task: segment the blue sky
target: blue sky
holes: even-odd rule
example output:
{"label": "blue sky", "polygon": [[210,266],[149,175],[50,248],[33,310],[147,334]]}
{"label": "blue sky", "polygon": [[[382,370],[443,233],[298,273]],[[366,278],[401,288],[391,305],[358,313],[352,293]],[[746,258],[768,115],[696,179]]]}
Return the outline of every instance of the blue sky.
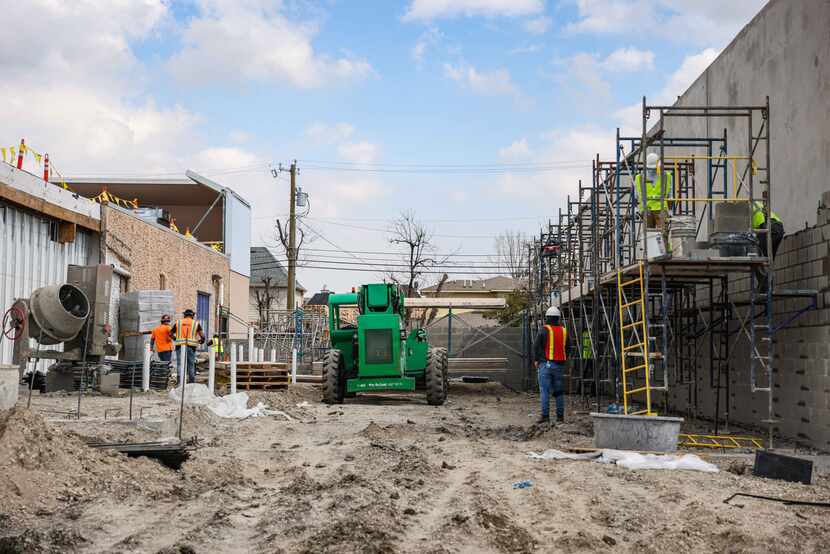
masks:
{"label": "blue sky", "polygon": [[[309,248],[378,251],[387,255],[326,253],[350,262],[396,257],[388,242],[388,220],[409,208],[434,232],[436,251],[480,255],[473,259],[483,266],[494,249],[494,236],[507,229],[535,234],[543,221],[554,215],[580,178],[589,179],[592,156],[611,154],[615,127],[637,128],[637,105],[644,94],[657,101],[670,102],[690,84],[764,4],[763,0],[416,0],[388,1],[136,0],[57,3],[41,1],[7,7],[3,12],[18,24],[0,38],[0,91],[8,114],[3,140],[12,144],[21,136],[38,149],[49,151],[54,164],[65,174],[172,176],[191,168],[234,188],[253,203],[254,243],[274,245],[273,216],[287,212],[287,177],[271,178],[270,167],[300,159],[300,184],[312,199],[306,225],[320,233]],[[303,269],[298,277],[311,292],[325,285],[339,290],[379,277],[378,273]]]}

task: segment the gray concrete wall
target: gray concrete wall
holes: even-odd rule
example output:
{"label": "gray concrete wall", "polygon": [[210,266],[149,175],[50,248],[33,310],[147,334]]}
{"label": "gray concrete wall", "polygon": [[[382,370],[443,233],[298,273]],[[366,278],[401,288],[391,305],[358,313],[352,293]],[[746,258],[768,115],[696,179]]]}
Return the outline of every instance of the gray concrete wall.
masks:
{"label": "gray concrete wall", "polygon": [[[771,186],[772,209],[784,219],[786,235],[775,262],[776,288],[820,290],[817,309],[806,313],[776,335],[773,404],[777,433],[824,450],[830,450],[830,291],[827,284],[830,273],[830,212],[820,207],[830,205],[830,194],[821,195],[830,188],[830,0],[771,0],[678,100],[677,106],[725,105],[762,105],[770,96]],[[731,421],[757,426],[767,417],[767,393],[750,393],[749,356],[748,340],[730,338],[730,396],[721,395],[721,417],[727,408]],[[726,127],[731,155],[748,154],[748,120],[733,118],[666,119],[665,126],[671,136],[720,136]],[[696,415],[712,418],[716,393],[710,386],[707,342],[701,341],[697,383],[673,386],[669,394],[670,408],[686,414],[690,407],[689,396],[698,398]],[[808,302],[802,298],[775,301],[775,322],[782,323]],[[729,284],[732,299],[747,295],[748,279],[735,278]],[[705,196],[705,166],[698,164],[697,196]],[[755,153],[760,167],[768,166],[764,151]],[[756,135],[760,128],[761,120],[758,116],[751,122]],[[732,331],[740,329],[735,318],[729,323]],[[759,377],[759,386],[767,384],[763,375]]]}
{"label": "gray concrete wall", "polygon": [[[819,291],[816,308],[802,314],[789,325],[776,333],[774,361],[774,388],[773,400],[776,435],[792,438],[825,451],[830,451],[830,277],[830,208],[818,210],[818,225],[784,237],[774,264],[776,289],[813,289]],[[741,333],[739,320],[734,318],[730,322],[730,331],[737,333],[730,338],[730,395],[721,394],[720,417],[728,408],[730,421],[761,427],[761,420],[768,418],[767,393],[751,394],[749,364],[750,356],[748,340]],[[691,385],[672,385],[669,394],[670,410],[685,414],[692,410],[688,398],[698,397],[697,415],[710,419],[714,415],[715,390],[710,387],[710,369],[708,363],[708,339],[700,339],[697,383]],[[777,299],[774,303],[775,324],[780,326],[810,303],[806,298]],[[732,280],[729,285],[731,298],[737,302],[748,297],[749,278]],[[758,386],[766,386],[766,375],[760,372]],[[830,192],[824,194],[824,202],[830,205]],[[738,315],[745,318],[746,308],[741,308]]]}
{"label": "gray concrete wall", "polygon": [[[784,220],[788,233],[816,223],[817,201],[830,184],[830,0],[771,0],[764,8],[678,100],[677,105],[762,105],[770,96],[772,166],[772,207]],[[665,128],[674,136],[719,136],[725,126],[728,134],[730,154],[746,155],[748,130],[745,118],[681,119],[666,118]],[[704,179],[698,178],[698,195],[705,193]],[[757,135],[761,120],[757,117],[752,124]],[[758,160],[763,168],[767,162],[762,155]],[[698,176],[706,175],[700,166]]]}

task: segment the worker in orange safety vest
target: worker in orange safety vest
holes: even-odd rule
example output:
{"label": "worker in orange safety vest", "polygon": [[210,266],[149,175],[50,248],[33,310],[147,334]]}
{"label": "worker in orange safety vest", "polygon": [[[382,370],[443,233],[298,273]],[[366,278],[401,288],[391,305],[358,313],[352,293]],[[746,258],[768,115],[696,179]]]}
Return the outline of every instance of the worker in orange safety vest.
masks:
{"label": "worker in orange safety vest", "polygon": [[567,330],[561,323],[561,311],[556,307],[552,306],[545,312],[545,324],[534,340],[533,349],[535,365],[538,371],[538,378],[541,400],[541,413],[538,423],[546,423],[550,421],[549,410],[549,403],[551,392],[554,396],[556,407],[556,419],[558,423],[564,422],[564,370],[566,359]]}
{"label": "worker in orange safety vest", "polygon": [[187,382],[195,382],[196,373],[195,368],[196,351],[199,346],[205,342],[205,335],[200,321],[194,319],[195,314],[192,309],[186,309],[183,313],[183,319],[177,320],[170,331],[170,337],[174,339],[177,350],[177,353],[181,354],[181,347],[185,345],[186,357]]}

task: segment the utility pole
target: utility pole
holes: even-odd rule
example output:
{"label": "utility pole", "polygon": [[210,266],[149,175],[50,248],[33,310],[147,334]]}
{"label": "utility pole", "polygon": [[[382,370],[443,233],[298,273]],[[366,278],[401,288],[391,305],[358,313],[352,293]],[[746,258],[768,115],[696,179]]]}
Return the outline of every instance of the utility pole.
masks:
{"label": "utility pole", "polygon": [[293,312],[295,305],[296,259],[297,259],[296,246],[296,186],[297,164],[295,159],[290,166],[290,193],[289,230],[288,261],[288,274],[287,309]]}

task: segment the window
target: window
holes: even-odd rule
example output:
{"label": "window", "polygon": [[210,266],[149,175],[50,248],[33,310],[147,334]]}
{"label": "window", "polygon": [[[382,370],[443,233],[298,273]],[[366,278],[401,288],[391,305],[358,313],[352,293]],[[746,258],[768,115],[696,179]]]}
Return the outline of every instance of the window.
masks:
{"label": "window", "polygon": [[366,351],[365,356],[367,364],[385,364],[392,363],[392,329],[370,329],[365,331],[365,339]]}
{"label": "window", "polygon": [[166,275],[160,272],[159,277],[159,289],[162,290],[167,290],[167,284]]}

